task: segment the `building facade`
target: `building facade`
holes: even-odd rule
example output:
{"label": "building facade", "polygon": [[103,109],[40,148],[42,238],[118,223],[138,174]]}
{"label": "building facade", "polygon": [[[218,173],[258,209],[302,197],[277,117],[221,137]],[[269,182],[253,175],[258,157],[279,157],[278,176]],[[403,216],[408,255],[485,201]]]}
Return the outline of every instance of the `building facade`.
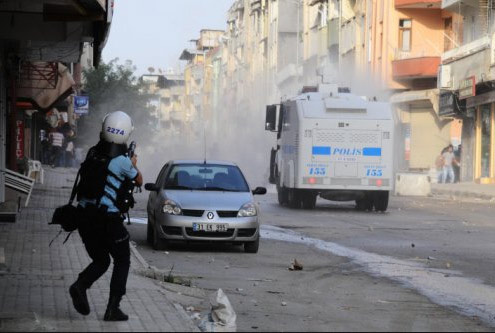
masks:
{"label": "building facade", "polygon": [[7,0],[0,3],[0,210],[9,199],[6,194],[4,172],[7,168],[14,171],[24,171],[25,167],[23,161],[30,159],[41,160],[42,156],[40,144],[42,134],[46,129],[63,127],[70,128],[74,118],[68,96],[77,92],[80,87],[81,56],[84,50],[92,54],[88,56],[93,64],[98,64],[108,36],[113,15],[113,0],[90,0],[86,1],[72,0],[49,1]]}
{"label": "building facade", "polygon": [[463,24],[454,25],[452,34],[459,37],[454,48],[443,53],[441,60],[442,65],[439,74],[439,86],[442,92],[442,97],[439,104],[442,113],[450,115],[463,122],[462,135],[461,181],[475,181],[479,183],[495,183],[495,93],[494,89],[495,73],[493,69],[495,64],[494,47],[495,47],[494,4],[490,1],[464,1],[444,0],[441,5],[444,10],[456,13],[462,17]]}

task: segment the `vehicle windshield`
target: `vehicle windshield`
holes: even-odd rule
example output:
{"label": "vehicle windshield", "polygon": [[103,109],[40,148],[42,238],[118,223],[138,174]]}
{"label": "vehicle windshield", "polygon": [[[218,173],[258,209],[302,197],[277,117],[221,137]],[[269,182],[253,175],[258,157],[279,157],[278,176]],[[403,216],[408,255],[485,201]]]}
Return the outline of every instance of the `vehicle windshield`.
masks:
{"label": "vehicle windshield", "polygon": [[245,179],[238,166],[205,164],[179,164],[173,166],[165,182],[165,189],[186,190],[215,191],[244,192],[249,192],[249,188]]}

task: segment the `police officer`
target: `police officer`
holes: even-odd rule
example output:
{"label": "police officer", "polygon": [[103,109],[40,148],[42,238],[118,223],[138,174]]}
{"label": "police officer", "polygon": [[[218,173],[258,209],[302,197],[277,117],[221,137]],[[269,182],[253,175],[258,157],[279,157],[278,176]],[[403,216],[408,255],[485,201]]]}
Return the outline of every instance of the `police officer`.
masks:
{"label": "police officer", "polygon": [[[88,315],[90,311],[86,290],[108,270],[112,256],[114,263],[110,286],[110,295],[108,304],[104,317],[104,321],[123,321],[128,320],[128,316],[120,309],[120,301],[125,294],[130,262],[129,234],[124,225],[123,213],[118,200],[118,194],[126,182],[132,180],[136,186],[141,186],[143,181],[142,176],[136,166],[137,162],[137,155],[130,158],[127,154],[127,142],[133,130],[132,120],[126,113],[119,111],[107,115],[104,119],[99,143],[89,151],[88,156],[80,169],[81,179],[78,189],[78,207],[80,211],[79,234],[92,261],[86,269],[80,273],[76,282],[70,287],[69,292],[76,310],[83,315]],[[93,193],[98,193],[98,186],[101,186],[101,193],[95,197]]]}

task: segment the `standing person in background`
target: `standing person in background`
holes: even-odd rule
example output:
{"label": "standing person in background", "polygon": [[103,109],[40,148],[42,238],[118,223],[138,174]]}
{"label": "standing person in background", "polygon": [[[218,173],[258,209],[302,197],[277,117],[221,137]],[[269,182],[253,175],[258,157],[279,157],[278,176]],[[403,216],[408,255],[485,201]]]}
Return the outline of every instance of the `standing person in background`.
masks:
{"label": "standing person in background", "polygon": [[67,144],[65,150],[65,167],[70,168],[74,167],[74,146],[73,139],[71,138],[67,138]]}
{"label": "standing person in background", "polygon": [[438,183],[442,183],[443,181],[443,175],[444,159],[443,154],[446,150],[446,148],[445,147],[437,157],[435,161],[435,163],[437,174],[437,181]]}
{"label": "standing person in background", "polygon": [[446,151],[442,154],[444,160],[443,175],[443,182],[446,183],[454,183],[454,178],[455,176],[453,168],[453,165],[458,163],[455,158],[453,151],[453,146],[451,145],[449,146],[448,146]]}
{"label": "standing person in background", "polygon": [[52,129],[52,130],[49,135],[51,146],[51,158],[50,163],[52,167],[57,167],[61,166],[61,161],[63,150],[64,135],[61,133],[56,129]]}

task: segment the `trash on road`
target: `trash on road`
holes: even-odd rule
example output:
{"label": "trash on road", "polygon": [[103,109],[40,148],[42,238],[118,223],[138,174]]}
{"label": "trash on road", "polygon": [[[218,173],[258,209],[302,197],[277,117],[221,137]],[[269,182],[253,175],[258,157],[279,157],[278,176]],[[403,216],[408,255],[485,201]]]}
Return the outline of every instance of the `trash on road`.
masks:
{"label": "trash on road", "polygon": [[287,303],[285,302],[281,302],[281,305],[285,307],[286,305],[287,307]]}
{"label": "trash on road", "polygon": [[303,270],[303,265],[296,260],[298,259],[294,259],[293,263],[288,267],[289,271],[299,271]]}
{"label": "trash on road", "polygon": [[236,321],[236,314],[229,300],[221,288],[219,290],[210,296],[211,311],[208,315],[203,318],[199,324],[200,330],[204,332],[234,332],[237,330]]}
{"label": "trash on road", "polygon": [[450,269],[451,267],[451,263],[449,262],[446,263],[446,268]]}
{"label": "trash on road", "polygon": [[186,311],[189,312],[194,312],[195,310],[196,309],[192,306],[190,306],[186,308]]}

